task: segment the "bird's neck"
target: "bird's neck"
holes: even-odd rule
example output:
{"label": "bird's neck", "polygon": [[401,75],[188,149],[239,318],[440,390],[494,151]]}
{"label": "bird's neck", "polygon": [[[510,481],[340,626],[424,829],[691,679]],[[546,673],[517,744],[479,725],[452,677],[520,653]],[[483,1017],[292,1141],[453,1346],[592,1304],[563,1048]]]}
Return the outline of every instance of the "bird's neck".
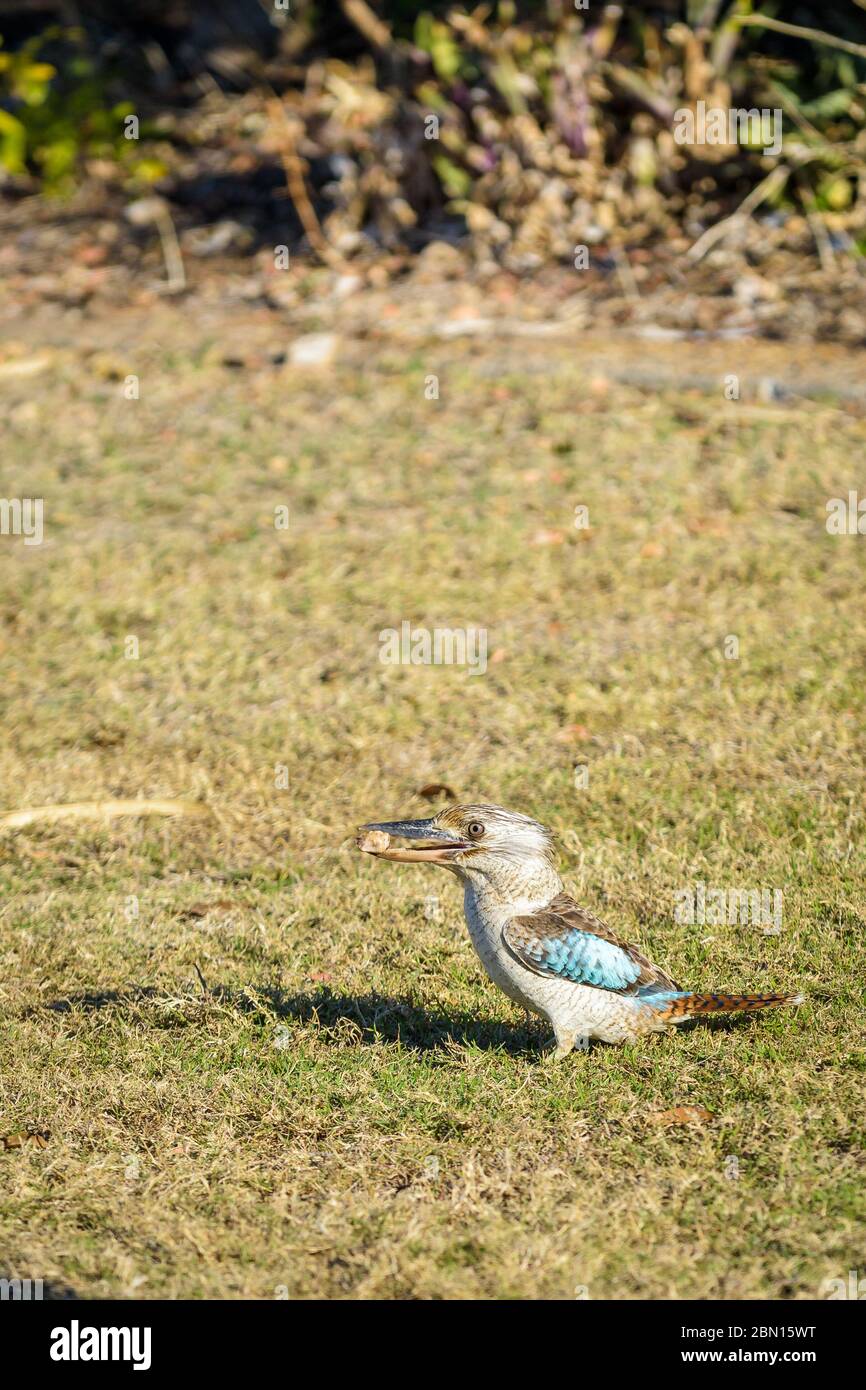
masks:
{"label": "bird's neck", "polygon": [[474,868],[465,872],[467,900],[472,899],[478,912],[485,917],[508,919],[513,916],[529,914],[546,906],[563,888],[562,881],[553,866],[543,859],[529,865],[519,863],[497,866],[495,873]]}

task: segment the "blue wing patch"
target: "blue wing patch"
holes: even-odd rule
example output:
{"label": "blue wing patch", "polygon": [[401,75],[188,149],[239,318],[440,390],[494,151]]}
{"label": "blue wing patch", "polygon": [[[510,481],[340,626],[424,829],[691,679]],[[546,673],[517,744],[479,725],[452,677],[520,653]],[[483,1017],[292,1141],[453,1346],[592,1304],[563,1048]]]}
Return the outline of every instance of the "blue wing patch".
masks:
{"label": "blue wing patch", "polygon": [[502,934],[505,945],[517,959],[535,973],[618,992],[634,993],[641,989],[678,989],[666,973],[655,966],[636,948],[618,939],[604,923],[563,894],[559,894],[547,907],[531,915],[513,918],[505,926]]}
{"label": "blue wing patch", "polygon": [[622,990],[635,983],[641,974],[641,966],[630,958],[622,948],[603,940],[589,932],[576,929],[569,929],[558,936],[531,936],[521,944],[520,955],[542,973],[615,991]]}

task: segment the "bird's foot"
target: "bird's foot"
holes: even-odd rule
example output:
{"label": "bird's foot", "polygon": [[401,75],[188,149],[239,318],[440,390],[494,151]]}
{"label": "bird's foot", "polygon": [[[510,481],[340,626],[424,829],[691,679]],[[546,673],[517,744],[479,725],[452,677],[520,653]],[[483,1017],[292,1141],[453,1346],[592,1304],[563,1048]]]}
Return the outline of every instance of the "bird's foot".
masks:
{"label": "bird's foot", "polygon": [[556,1047],[550,1055],[551,1061],[559,1061],[570,1055],[574,1049],[577,1041],[575,1034],[556,1034]]}

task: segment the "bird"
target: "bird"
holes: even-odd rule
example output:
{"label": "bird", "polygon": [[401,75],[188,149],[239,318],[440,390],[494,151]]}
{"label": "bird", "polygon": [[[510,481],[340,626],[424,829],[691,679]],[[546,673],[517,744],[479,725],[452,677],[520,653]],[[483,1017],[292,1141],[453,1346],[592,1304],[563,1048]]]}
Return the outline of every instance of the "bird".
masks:
{"label": "bird", "polygon": [[[671,1033],[682,1023],[711,1014],[752,1012],[782,1005],[803,1003],[801,994],[700,992],[684,989],[639,949],[616,935],[605,923],[567,894],[557,871],[552,833],[532,817],[492,804],[453,805],[426,819],[372,822],[359,827],[358,848],[376,857],[397,862],[436,864],[455,874],[464,885],[464,911],[470,939],[488,976],[513,1002],[545,1019],[554,1031],[556,1060],[565,1058],[576,1048],[587,1050],[590,1038],[621,1045],[652,1033]],[[392,846],[391,838],[413,842],[405,846]]]}

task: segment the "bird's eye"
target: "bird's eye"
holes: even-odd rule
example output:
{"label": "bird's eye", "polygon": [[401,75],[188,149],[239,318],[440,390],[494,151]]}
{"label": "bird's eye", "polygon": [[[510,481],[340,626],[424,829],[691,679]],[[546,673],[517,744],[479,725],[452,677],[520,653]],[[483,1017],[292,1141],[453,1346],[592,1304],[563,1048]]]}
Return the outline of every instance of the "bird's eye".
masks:
{"label": "bird's eye", "polygon": [[471,822],[467,828],[467,833],[470,838],[477,839],[481,837],[484,833],[484,825],[478,822]]}

